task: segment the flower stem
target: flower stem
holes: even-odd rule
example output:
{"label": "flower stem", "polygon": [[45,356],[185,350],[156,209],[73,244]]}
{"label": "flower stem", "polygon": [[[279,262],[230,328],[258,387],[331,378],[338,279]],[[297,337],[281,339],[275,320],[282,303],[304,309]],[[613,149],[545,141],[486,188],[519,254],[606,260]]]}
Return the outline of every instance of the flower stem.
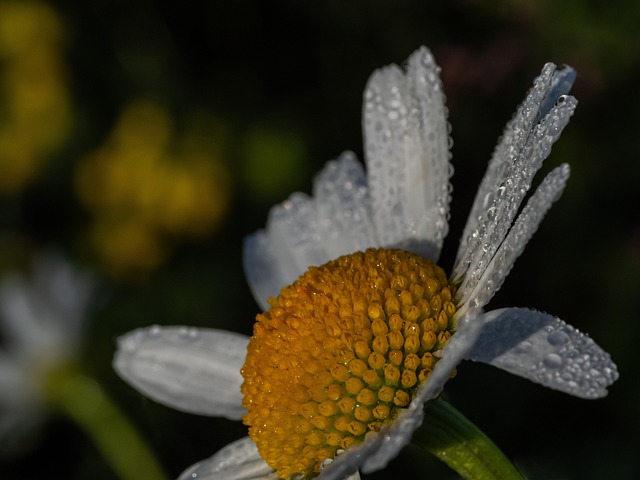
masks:
{"label": "flower stem", "polygon": [[107,462],[122,480],[138,480],[142,478],[152,480],[164,480],[166,476],[145,443],[134,428],[97,382],[73,369],[59,370],[49,385],[49,401],[79,425],[93,441],[95,445]]}
{"label": "flower stem", "polygon": [[427,403],[425,407],[425,418],[423,424],[414,434],[412,442],[427,450],[443,461],[464,478],[470,480],[520,480],[524,478],[492,441],[480,430],[457,410],[443,399],[439,398]]}

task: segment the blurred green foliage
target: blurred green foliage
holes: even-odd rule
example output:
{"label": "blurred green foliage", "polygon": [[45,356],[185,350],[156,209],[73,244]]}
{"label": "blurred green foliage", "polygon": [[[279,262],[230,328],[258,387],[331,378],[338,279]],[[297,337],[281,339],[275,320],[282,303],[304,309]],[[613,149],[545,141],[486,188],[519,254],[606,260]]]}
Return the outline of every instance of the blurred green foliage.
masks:
{"label": "blurred green foliage", "polygon": [[[579,72],[574,91],[580,102],[576,114],[552,153],[548,165],[570,162],[573,174],[563,198],[553,209],[491,306],[529,306],[556,314],[597,340],[616,360],[622,376],[606,399],[592,402],[565,396],[481,365],[463,364],[446,391],[449,400],[484,430],[531,479],[639,478],[640,388],[635,339],[640,337],[640,220],[639,216],[640,146],[636,136],[640,129],[640,3],[629,1],[416,1],[295,2],[291,0],[224,2],[61,0],[47,2],[0,2],[0,267],[17,267],[35,251],[54,248],[103,279],[91,309],[83,352],[86,366],[131,417],[172,477],[246,432],[239,423],[182,414],[151,402],[120,381],[109,367],[117,336],[139,326],[181,324],[222,328],[249,334],[257,308],[244,281],[240,261],[243,236],[263,226],[270,206],[297,190],[310,192],[312,175],[328,160],[350,148],[362,158],[360,123],[361,94],[370,72],[386,64],[402,62],[418,45],[429,45],[441,66],[453,129],[455,174],[451,229],[441,264],[449,268],[477,185],[499,134],[545,60],[570,64]],[[165,172],[189,171],[184,149],[223,176],[208,180],[204,191],[225,195],[217,214],[197,236],[189,234],[189,225],[202,226],[202,217],[190,210],[154,211],[152,218],[190,218],[167,229],[154,222],[149,242],[160,242],[163,254],[130,270],[114,268],[113,258],[102,254],[92,228],[125,212],[130,223],[145,217],[125,201],[116,214],[83,200],[82,190],[96,194],[106,183],[106,172],[85,176],[80,190],[77,185],[83,164],[107,146],[129,105],[143,98],[160,107],[175,136],[149,131],[145,148],[161,148],[169,163],[140,171],[145,154],[128,150],[129,166],[137,172],[132,192],[144,192]],[[44,428],[0,455],[0,478],[113,478],[113,473],[81,431],[55,413]],[[395,478],[398,471],[420,478],[455,478],[445,467],[408,447],[388,470],[364,478]],[[31,20],[37,25],[29,50],[9,54]],[[168,206],[175,208],[176,188],[171,181],[155,198],[169,197]],[[216,120],[199,122],[198,133],[191,136],[194,117]],[[111,222],[102,233],[115,242]],[[21,23],[6,20],[18,10]],[[132,181],[132,170],[125,170],[121,178]],[[138,120],[136,126],[150,127],[150,120]],[[136,243],[124,234],[126,249]],[[120,195],[124,189],[114,185],[111,194]]]}

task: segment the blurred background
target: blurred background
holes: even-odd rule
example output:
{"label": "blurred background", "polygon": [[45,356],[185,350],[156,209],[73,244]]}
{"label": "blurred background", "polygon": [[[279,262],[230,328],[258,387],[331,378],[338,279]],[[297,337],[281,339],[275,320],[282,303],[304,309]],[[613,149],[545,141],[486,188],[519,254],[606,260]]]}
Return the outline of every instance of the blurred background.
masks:
{"label": "blurred background", "polygon": [[[243,1],[0,1],[0,7],[0,276],[15,286],[16,271],[46,284],[52,270],[41,266],[41,254],[64,259],[81,277],[82,299],[70,308],[81,318],[63,338],[64,352],[46,357],[35,370],[0,368],[6,398],[12,374],[23,383],[35,382],[48,363],[69,356],[133,424],[169,478],[247,432],[241,423],[180,413],[150,401],[119,380],[110,367],[117,336],[149,324],[216,327],[249,334],[258,309],[242,276],[242,237],[264,226],[268,209],[294,191],[310,192],[312,178],[325,162],[348,148],[363,158],[360,120],[363,87],[374,68],[401,62],[420,45],[429,45],[440,65],[453,129],[454,186],[451,229],[440,264],[449,269],[476,189],[500,132],[545,62],[568,63],[579,72],[573,92],[581,103],[544,169],[569,161],[573,174],[562,200],[554,207],[490,307],[525,306],[553,313],[592,336],[617,362],[621,377],[604,400],[586,401],[554,392],[485,366],[465,363],[445,391],[448,399],[487,433],[531,479],[640,479],[640,367],[635,343],[640,336],[640,188],[640,94],[640,3],[631,1],[551,0],[347,2]],[[31,411],[12,414],[25,400],[0,399],[0,479],[65,478],[119,478],[86,433],[36,387]],[[455,478],[453,472],[421,452],[408,447],[387,470],[364,478]],[[20,347],[10,327],[0,330],[0,359]],[[2,315],[12,316],[12,295],[0,295]],[[94,400],[78,395],[79,406]]]}

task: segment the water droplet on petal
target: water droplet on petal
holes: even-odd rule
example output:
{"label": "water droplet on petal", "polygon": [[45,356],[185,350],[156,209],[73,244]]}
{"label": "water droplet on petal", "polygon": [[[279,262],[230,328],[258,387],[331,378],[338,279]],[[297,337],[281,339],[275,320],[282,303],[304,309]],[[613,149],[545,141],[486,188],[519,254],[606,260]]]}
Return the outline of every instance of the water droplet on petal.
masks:
{"label": "water droplet on petal", "polygon": [[559,355],[554,353],[549,353],[551,354],[546,355],[543,360],[543,363],[546,367],[555,369],[561,367],[563,363],[562,359]]}
{"label": "water droplet on petal", "polygon": [[565,331],[559,330],[555,330],[548,335],[547,339],[549,343],[554,346],[559,346],[563,345],[569,341],[569,335],[564,332]]}

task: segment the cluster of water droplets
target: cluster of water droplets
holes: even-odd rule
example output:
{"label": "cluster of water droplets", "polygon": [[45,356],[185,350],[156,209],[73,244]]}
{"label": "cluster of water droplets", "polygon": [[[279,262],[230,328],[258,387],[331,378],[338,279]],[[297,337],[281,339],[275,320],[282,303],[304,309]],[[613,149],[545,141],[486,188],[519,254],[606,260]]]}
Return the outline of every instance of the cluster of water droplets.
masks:
{"label": "cluster of water droplets", "polygon": [[448,218],[451,190],[449,179],[452,173],[449,150],[451,146],[450,127],[447,121],[447,111],[438,68],[430,52],[422,47],[409,58],[405,72],[395,65],[376,71],[365,89],[363,123],[367,169],[372,201],[372,209],[378,240],[385,247],[401,248],[434,260],[438,257],[448,229]]}
{"label": "cluster of water droplets", "polygon": [[491,312],[486,315],[488,322],[470,355],[471,359],[482,361],[546,386],[583,398],[597,398],[606,395],[606,388],[617,379],[618,373],[609,355],[604,351],[589,337],[554,316],[531,310],[511,308]]}
{"label": "cluster of water droplets", "polygon": [[[480,187],[465,230],[452,276],[455,281],[462,281],[458,294],[462,302],[468,301],[470,307],[481,307],[486,304],[500,286],[531,235],[550,206],[549,198],[557,199],[557,187],[552,195],[547,192],[548,185],[544,186],[535,201],[529,202],[527,212],[514,221],[523,200],[530,188],[534,177],[575,109],[576,100],[564,94],[562,101],[549,104],[549,98],[559,95],[558,85],[569,89],[570,83],[559,81],[567,76],[566,71],[556,71],[554,65],[547,64],[512,120],[508,124],[491,161]],[[558,186],[557,172],[549,183]]]}

